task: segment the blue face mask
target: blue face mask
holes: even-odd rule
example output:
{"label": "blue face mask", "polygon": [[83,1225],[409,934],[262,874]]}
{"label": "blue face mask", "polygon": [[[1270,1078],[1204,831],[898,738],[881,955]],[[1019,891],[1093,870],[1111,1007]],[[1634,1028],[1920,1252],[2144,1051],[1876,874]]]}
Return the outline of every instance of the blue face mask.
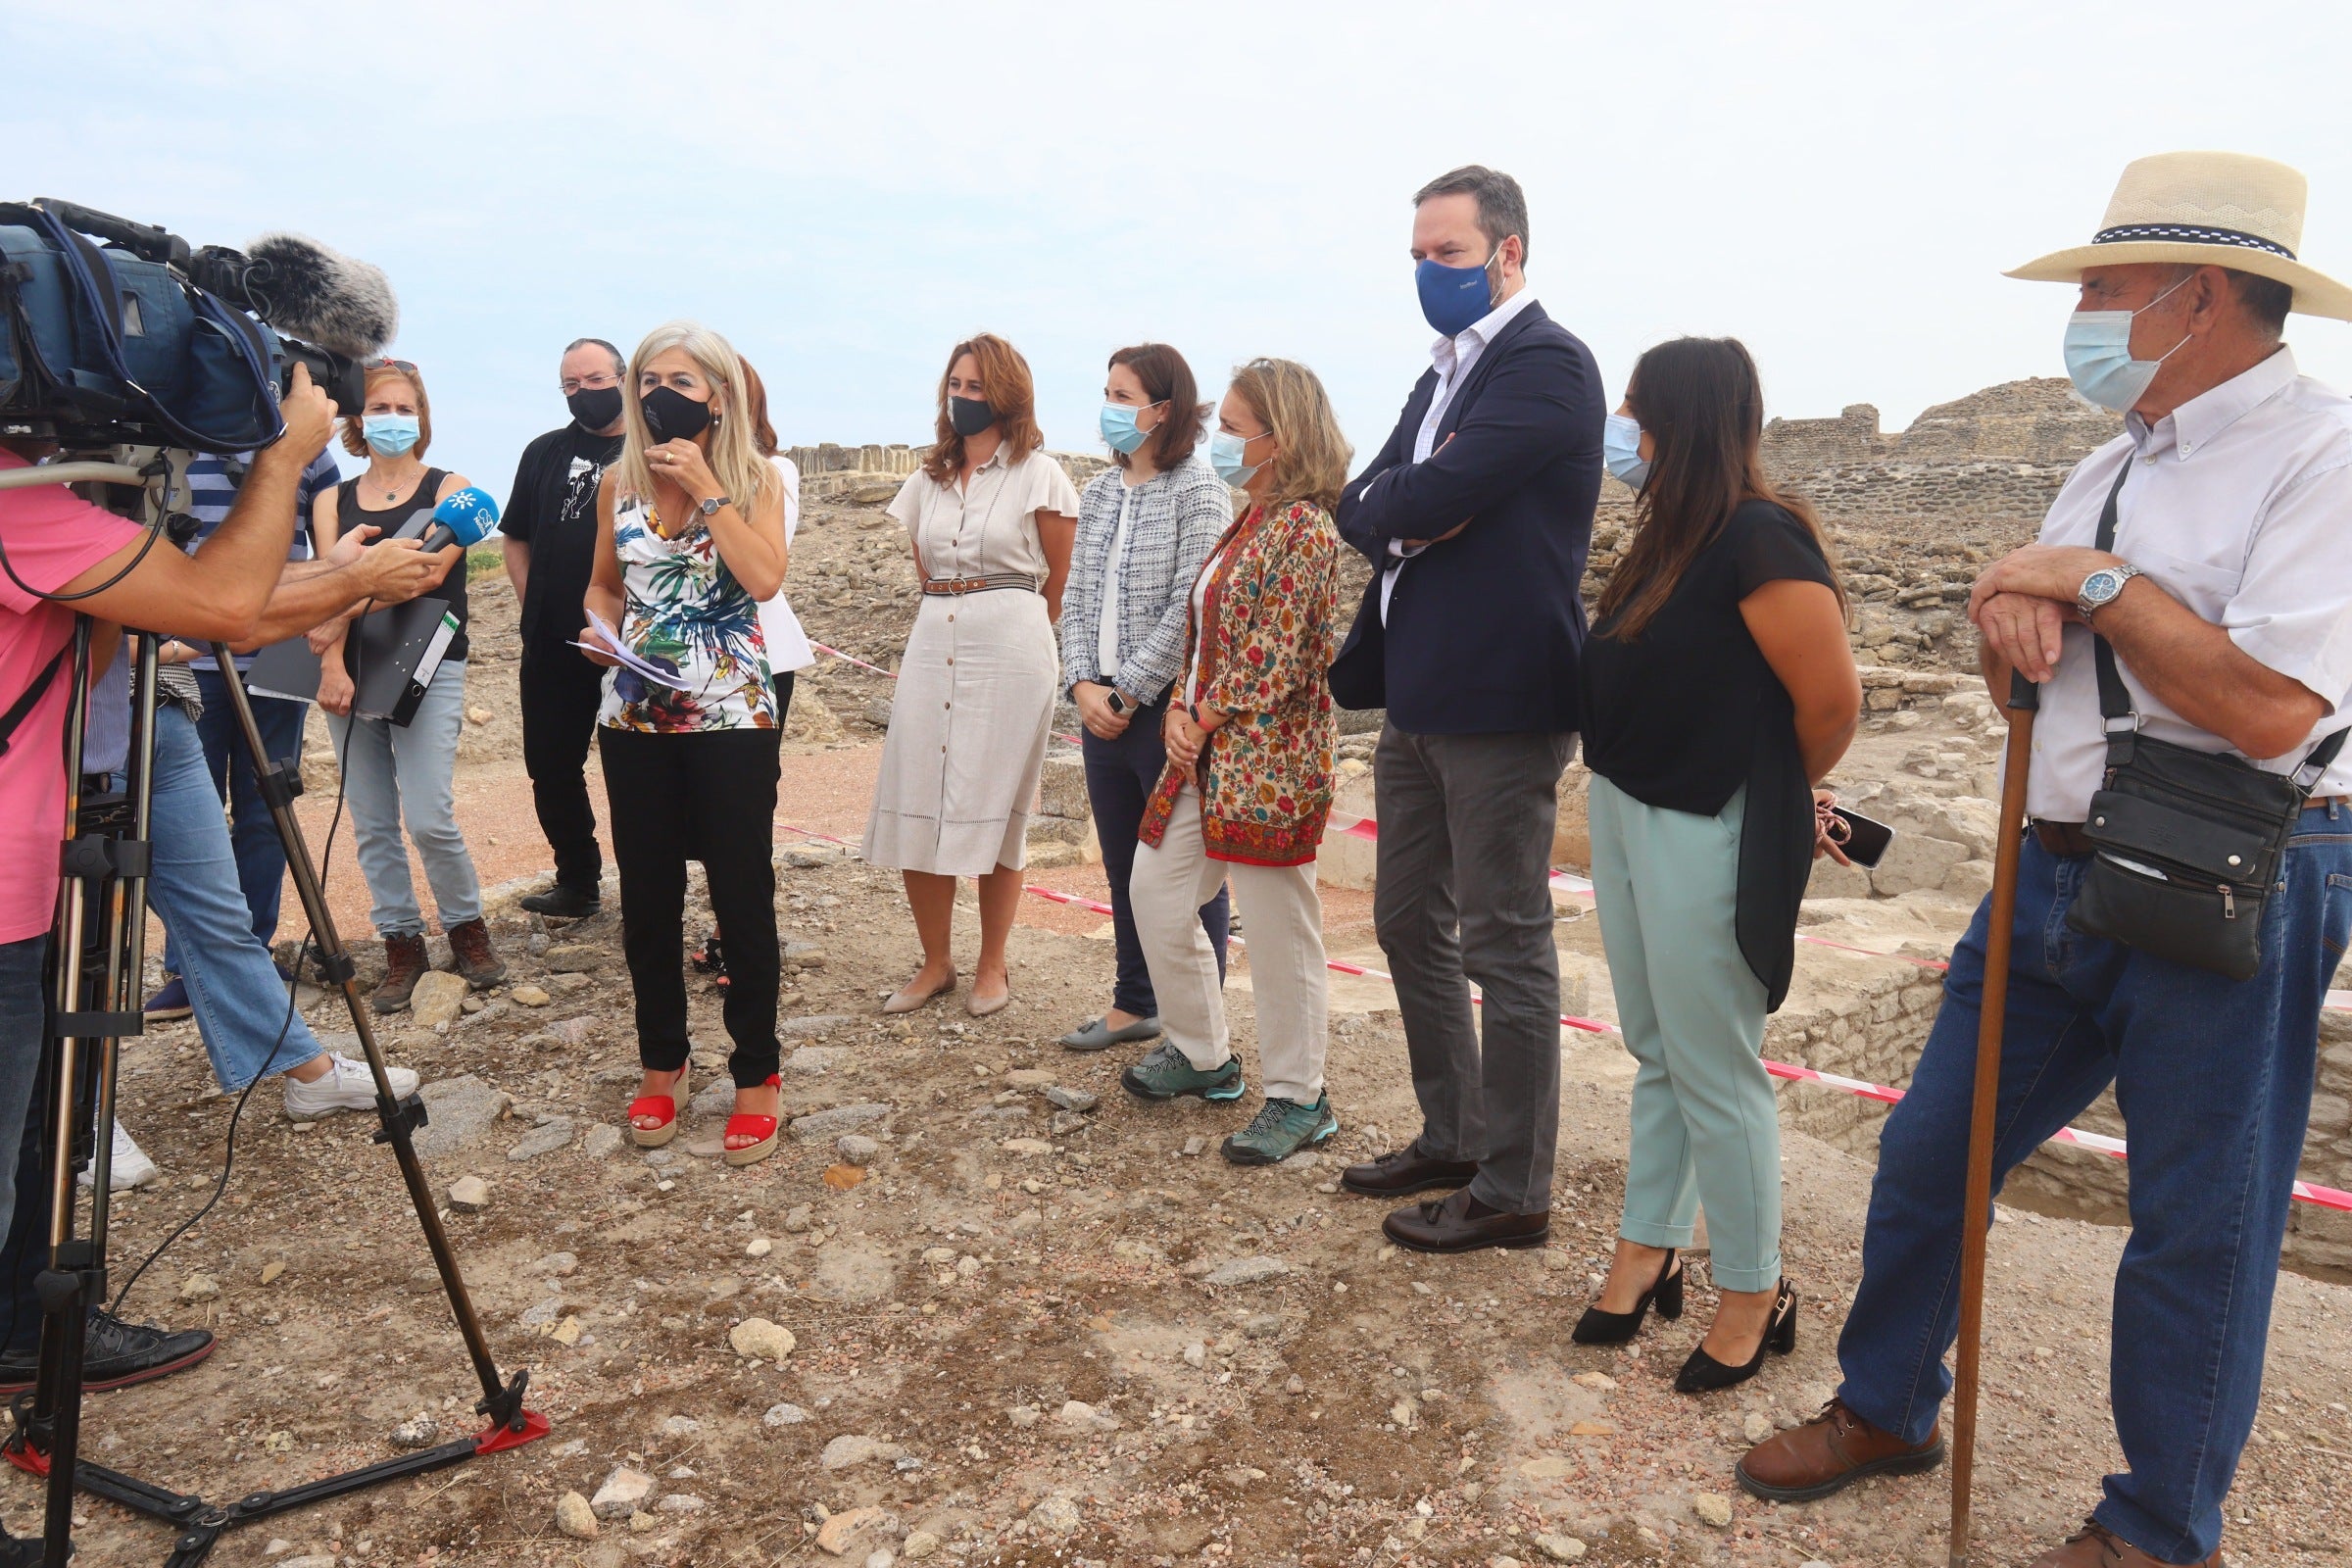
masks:
{"label": "blue face mask", "polygon": [[[1131,454],[1140,449],[1152,433],[1137,428],[1137,416],[1146,410],[1135,406],[1107,403],[1102,406],[1099,420],[1102,437],[1114,451],[1124,455]],[[1145,408],[1158,408],[1159,403]]]}
{"label": "blue face mask", "polygon": [[1231,487],[1246,486],[1263,465],[1248,465],[1245,461],[1246,450],[1250,441],[1262,437],[1244,438],[1219,430],[1212,435],[1209,445],[1210,463],[1220,478]]}
{"label": "blue face mask", "polygon": [[2137,314],[2152,308],[2188,280],[2185,276],[2137,311],[2079,311],[2071,317],[2065,331],[2063,351],[2069,376],[2078,391],[2093,404],[2117,413],[2129,412],[2145,394],[2164,361],[2189,341],[2188,335],[2155,361],[2132,359],[2130,346],[2132,321]]}
{"label": "blue face mask", "polygon": [[1642,430],[1637,420],[1628,416],[1611,414],[1604,419],[1603,442],[1604,464],[1612,474],[1633,489],[1640,491],[1648,475],[1650,465],[1640,453]]}
{"label": "blue face mask", "polygon": [[1425,318],[1434,329],[1448,338],[1458,335],[1494,310],[1494,289],[1489,274],[1497,257],[1490,257],[1486,263],[1464,268],[1449,267],[1426,258],[1416,268],[1416,286]]}
{"label": "blue face mask", "polygon": [[388,457],[398,457],[410,451],[419,439],[420,429],[418,416],[396,415],[368,415],[363,416],[362,427],[367,444],[378,454]]}

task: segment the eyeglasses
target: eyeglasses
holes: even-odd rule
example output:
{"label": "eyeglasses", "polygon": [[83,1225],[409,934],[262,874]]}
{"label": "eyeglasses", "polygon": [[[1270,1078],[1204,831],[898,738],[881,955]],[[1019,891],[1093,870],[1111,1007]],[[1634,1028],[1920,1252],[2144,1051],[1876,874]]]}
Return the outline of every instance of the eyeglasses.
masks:
{"label": "eyeglasses", "polygon": [[412,374],[416,373],[417,368],[413,362],[385,357],[379,357],[368,363],[368,368],[388,368]]}
{"label": "eyeglasses", "polygon": [[582,389],[602,389],[618,385],[618,375],[609,372],[598,372],[585,377],[561,379],[559,385],[561,393],[567,397]]}

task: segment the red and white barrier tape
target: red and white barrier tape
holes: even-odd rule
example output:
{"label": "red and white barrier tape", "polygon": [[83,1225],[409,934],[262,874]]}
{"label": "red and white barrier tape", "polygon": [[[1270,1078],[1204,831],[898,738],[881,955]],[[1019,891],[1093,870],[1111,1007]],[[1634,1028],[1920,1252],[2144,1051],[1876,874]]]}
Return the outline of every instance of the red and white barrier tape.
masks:
{"label": "red and white barrier tape", "polygon": [[[1790,1081],[1813,1083],[1890,1105],[1901,1101],[1906,1091],[1767,1058],[1761,1062],[1770,1075]],[[2128,1157],[2125,1141],[2065,1126],[2048,1142],[2074,1145],[2122,1158]],[[2314,1205],[2352,1212],[2352,1193],[2296,1180],[2291,1190],[2294,1199]],[[1111,906],[1099,901],[1039,885],[1024,884],[1024,891],[1049,902],[1085,909],[1106,917],[1113,915]],[[1396,984],[1392,975],[1376,969],[1327,957],[1326,966],[1335,972]],[[1560,1026],[1591,1033],[1620,1035],[1622,1031],[1605,1021],[1563,1014],[1557,1019]],[[847,840],[785,823],[778,826],[815,840],[855,849]],[[2330,993],[2331,1004],[2338,996],[2352,998],[2352,993]],[[1245,939],[1234,936],[1232,943],[1246,947]],[[1483,998],[1473,997],[1474,1004],[1483,1005]]]}

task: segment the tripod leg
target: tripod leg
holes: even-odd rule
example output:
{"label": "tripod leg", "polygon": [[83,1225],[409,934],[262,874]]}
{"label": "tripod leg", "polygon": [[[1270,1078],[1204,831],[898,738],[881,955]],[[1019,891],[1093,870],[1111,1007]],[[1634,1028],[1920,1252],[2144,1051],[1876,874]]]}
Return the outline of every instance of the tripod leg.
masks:
{"label": "tripod leg", "polygon": [[257,779],[285,850],[287,862],[318,951],[320,969],[341,992],[375,1086],[382,1141],[390,1144],[484,1395],[484,1408],[509,1427],[520,1421],[519,1388],[504,1385],[448,1239],[412,1138],[412,1113],[394,1100],[369,1009],[360,992],[353,965],[329,913],[292,804],[295,792],[277,760],[267,758],[246,691],[227,646],[216,643],[213,650],[232,708],[256,767]]}
{"label": "tripod leg", "polygon": [[1948,1568],[1968,1568],[1976,1432],[1979,1403],[1984,1291],[1990,1216],[1991,1167],[2019,866],[2038,688],[2013,672],[2008,707],[2010,710],[1993,885],[1987,914],[1987,936],[1971,1118],[1963,1219],[1960,1322],[1956,1353],[1952,1445],[1952,1494]]}

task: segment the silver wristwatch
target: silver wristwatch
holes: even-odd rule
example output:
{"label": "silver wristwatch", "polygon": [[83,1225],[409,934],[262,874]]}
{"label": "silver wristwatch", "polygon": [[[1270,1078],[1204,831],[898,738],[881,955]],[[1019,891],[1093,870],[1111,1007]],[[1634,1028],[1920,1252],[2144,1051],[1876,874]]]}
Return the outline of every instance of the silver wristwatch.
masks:
{"label": "silver wristwatch", "polygon": [[2082,582],[2078,592],[2076,607],[2085,621],[2089,620],[2096,611],[2109,605],[2119,596],[2130,579],[2142,574],[2139,568],[2126,562],[2091,572]]}
{"label": "silver wristwatch", "polygon": [[706,499],[699,504],[699,510],[706,518],[712,516],[719,509],[732,505],[731,498],[723,496]]}

